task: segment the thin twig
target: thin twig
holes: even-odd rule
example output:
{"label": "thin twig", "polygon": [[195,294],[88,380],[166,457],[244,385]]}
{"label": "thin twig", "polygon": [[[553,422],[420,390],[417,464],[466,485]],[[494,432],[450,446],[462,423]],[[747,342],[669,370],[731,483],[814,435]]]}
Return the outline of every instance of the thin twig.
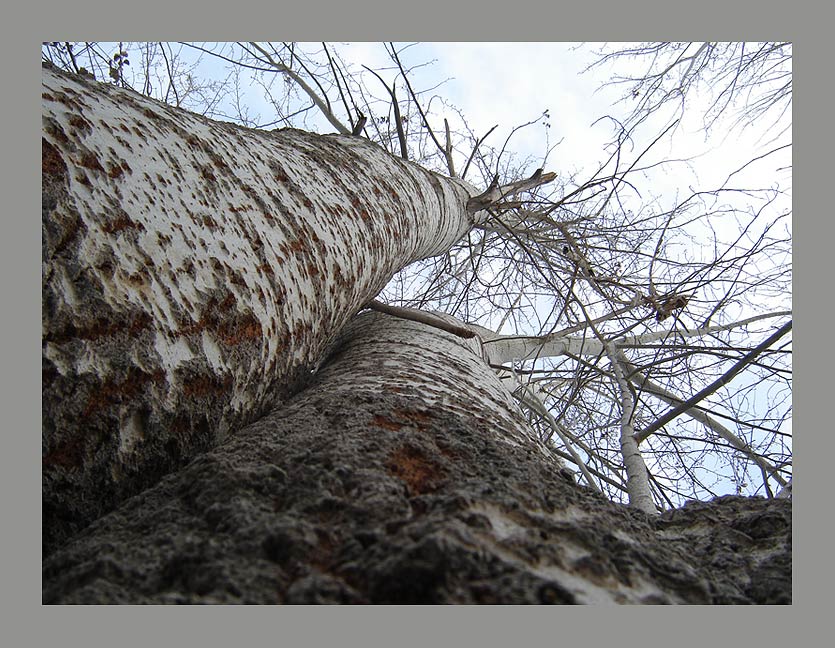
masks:
{"label": "thin twig", "polygon": [[381,82],[391,97],[398,137],[400,145],[402,159],[408,160],[408,154],[405,135],[403,130],[401,116],[399,109],[399,104],[396,95],[396,87],[394,81],[390,89],[385,81],[373,70],[364,65],[361,66],[376,76]]}
{"label": "thin twig", "polygon": [[494,125],[484,136],[477,141],[468,159],[463,171],[461,175],[461,179],[464,180],[468,169],[472,160],[481,144],[499,125]]}
{"label": "thin twig", "polygon": [[436,137],[430,125],[426,116],[421,107],[416,94],[414,91],[404,70],[392,43],[389,43],[391,50],[391,54],[398,66],[411,96],[414,101],[425,126],[431,138],[436,145],[440,152],[446,156],[446,152],[444,147],[440,143]]}

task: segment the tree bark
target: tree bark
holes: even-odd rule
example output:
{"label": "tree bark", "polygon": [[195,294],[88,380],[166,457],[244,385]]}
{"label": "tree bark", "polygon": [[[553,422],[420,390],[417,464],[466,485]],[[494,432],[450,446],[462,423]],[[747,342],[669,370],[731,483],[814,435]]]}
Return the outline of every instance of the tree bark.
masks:
{"label": "tree bark", "polygon": [[473,342],[423,324],[370,311],[351,321],[312,383],[284,405],[94,523],[43,562],[43,603],[786,603],[791,601],[791,501],[728,497],[654,517],[611,502],[566,478],[550,451],[533,438],[519,410],[477,352]]}
{"label": "tree bark", "polygon": [[72,533],[217,443],[231,431],[275,408],[305,384],[333,337],[360,308],[376,296],[396,271],[413,261],[445,251],[472,226],[466,205],[474,189],[393,157],[366,139],[348,136],[320,136],[296,130],[256,131],[210,120],[46,65],[43,70],[42,209],[43,551],[49,553]]}

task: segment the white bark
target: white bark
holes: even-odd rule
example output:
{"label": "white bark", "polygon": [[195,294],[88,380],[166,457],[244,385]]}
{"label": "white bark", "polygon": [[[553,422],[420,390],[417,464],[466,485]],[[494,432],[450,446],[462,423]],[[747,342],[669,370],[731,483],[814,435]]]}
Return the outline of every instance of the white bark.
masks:
{"label": "white bark", "polygon": [[[394,272],[411,261],[440,253],[454,243],[470,226],[464,204],[469,196],[463,186],[391,157],[367,140],[351,137],[321,137],[293,130],[270,133],[245,130],[173,110],[133,94],[44,70],[44,139],[74,172],[67,180],[67,198],[52,218],[61,219],[76,211],[80,232],[74,256],[100,289],[103,302],[115,310],[141,311],[150,315],[155,347],[150,357],[135,360],[148,369],[162,367],[172,408],[181,399],[174,370],[197,357],[219,374],[232,373],[235,408],[252,406],[263,386],[291,365],[313,361],[322,348],[321,335],[309,331],[333,331],[382,288]],[[199,326],[209,309],[226,307],[246,315],[258,340],[258,352],[243,359],[227,353],[222,334]],[[69,355],[57,343],[48,342],[45,352],[61,373],[96,372],[103,380],[109,373],[108,361],[88,342],[82,352]],[[61,258],[44,259],[44,281],[62,303],[59,307],[71,321],[77,319],[80,305],[74,300],[73,280]],[[211,304],[211,296],[220,288],[232,294],[232,305]],[[197,325],[200,335],[188,335]]]}
{"label": "white bark", "polygon": [[622,364],[617,356],[617,351],[614,344],[610,343],[605,346],[621,396],[621,430],[620,441],[621,451],[627,475],[627,489],[630,505],[650,514],[657,514],[658,512],[653,502],[649,484],[648,472],[634,437],[634,428],[632,423],[635,407],[635,402],[624,375]]}
{"label": "white bark", "polygon": [[[602,343],[597,338],[581,335],[570,336],[565,332],[544,336],[531,336],[499,335],[485,328],[470,325],[473,329],[478,331],[485,343],[485,351],[491,365],[502,365],[514,359],[528,360],[538,358],[555,357],[568,354],[576,356],[598,356],[606,352]],[[671,339],[683,339],[708,336],[720,332],[740,328],[760,320],[791,315],[791,311],[781,311],[756,316],[728,324],[706,327],[689,331],[671,331],[666,329],[637,335],[626,336],[616,341],[619,349]],[[607,315],[594,320],[595,324],[607,320]],[[581,325],[576,328],[585,328]]]}
{"label": "white bark", "polygon": [[784,499],[782,498],[791,499],[792,497],[792,480],[790,479],[788,483],[779,491],[775,497],[777,498]]}
{"label": "white bark", "polygon": [[[218,442],[228,431],[277,405],[307,379],[340,328],[407,263],[444,252],[473,225],[465,204],[476,190],[393,157],[368,140],[350,136],[320,136],[296,130],[258,131],[212,121],[130,92],[46,67],[42,71],[43,243],[43,477],[61,493],[78,472],[92,471],[106,481],[122,481],[126,471],[144,472],[145,462],[164,461],[155,471],[171,469],[170,456],[187,457]],[[75,520],[74,512],[58,512],[57,516]],[[45,507],[53,493],[45,488]]]}

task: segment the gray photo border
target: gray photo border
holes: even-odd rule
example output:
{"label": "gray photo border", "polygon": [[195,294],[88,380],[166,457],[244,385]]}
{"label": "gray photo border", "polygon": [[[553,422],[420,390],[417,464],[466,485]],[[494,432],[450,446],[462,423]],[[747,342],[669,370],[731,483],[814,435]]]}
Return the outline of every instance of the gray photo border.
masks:
{"label": "gray photo border", "polygon": [[[278,646],[529,645],[666,644],[793,645],[801,626],[816,636],[814,608],[826,601],[821,587],[830,562],[818,549],[822,538],[831,536],[827,491],[811,487],[832,442],[831,426],[826,424],[822,410],[834,401],[821,361],[829,343],[822,319],[830,291],[830,273],[816,260],[832,258],[822,249],[830,240],[831,220],[821,194],[833,184],[825,175],[831,135],[828,88],[831,79],[829,35],[815,33],[829,22],[821,3],[778,3],[773,0],[675,3],[659,1],[546,3],[539,0],[386,2],[359,0],[342,3],[174,2],[147,1],[135,4],[88,2],[16,5],[3,41],[7,74],[3,116],[3,184],[13,198],[6,206],[3,242],[4,294],[13,296],[4,324],[5,437],[3,471],[5,510],[11,514],[4,526],[4,635],[13,639],[11,644],[162,645],[256,645],[266,641]],[[807,342],[800,347],[801,389],[795,408],[801,461],[800,503],[798,552],[794,552],[794,606],[774,609],[730,610],[725,608],[660,610],[592,609],[405,607],[331,608],[163,608],[42,606],[38,574],[40,570],[40,473],[35,468],[40,411],[40,376],[35,369],[39,330],[40,229],[33,217],[37,192],[35,129],[39,127],[38,90],[40,41],[55,38],[148,38],[168,40],[256,38],[298,40],[548,41],[754,39],[774,36],[796,42],[800,69],[800,117],[795,123],[800,135],[799,226],[801,317],[798,327]],[[813,523],[807,516],[818,501],[825,514]]]}

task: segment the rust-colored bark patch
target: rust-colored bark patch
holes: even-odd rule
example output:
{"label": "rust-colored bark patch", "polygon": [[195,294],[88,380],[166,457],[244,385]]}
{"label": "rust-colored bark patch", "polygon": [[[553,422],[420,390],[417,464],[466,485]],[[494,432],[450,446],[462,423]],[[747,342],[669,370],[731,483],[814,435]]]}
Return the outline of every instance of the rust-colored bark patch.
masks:
{"label": "rust-colored bark patch", "polygon": [[91,322],[86,326],[80,328],[71,323],[61,330],[44,334],[44,341],[60,344],[75,340],[88,340],[93,341],[103,337],[112,336],[124,332],[131,336],[135,336],[141,331],[150,327],[152,319],[147,313],[141,313],[129,321],[119,320],[115,321],[108,318],[101,318]]}
{"label": "rust-colored bark patch", "polygon": [[[233,292],[228,292],[223,300],[219,302],[216,298],[210,299],[205,308],[203,317],[198,321],[180,327],[179,335],[192,335],[206,330],[215,332],[220,341],[227,345],[232,346],[255,340],[259,340],[263,337],[262,324],[252,313],[236,314],[231,313],[237,302]],[[230,283],[235,283],[234,278],[229,278]]]}
{"label": "rust-colored bark patch", "polygon": [[229,171],[228,165],[218,154],[209,149],[208,154],[214,166],[223,171]]}
{"label": "rust-colored bark patch", "polygon": [[202,375],[194,376],[183,382],[183,393],[186,397],[195,398],[210,396],[216,396],[228,391],[232,384],[232,376],[227,373],[222,380],[216,375]]}
{"label": "rust-colored bark patch", "polygon": [[231,322],[226,323],[218,329],[218,333],[221,339],[228,344],[240,344],[249,340],[257,340],[261,338],[262,333],[261,328],[261,324],[255,316],[250,313]]}
{"label": "rust-colored bark patch", "polygon": [[275,179],[281,182],[288,182],[289,178],[282,166],[276,161],[272,160],[269,165],[273,173]]}
{"label": "rust-colored bark patch", "polygon": [[86,168],[104,173],[104,170],[95,154],[89,151],[82,154],[78,161],[79,165]]}
{"label": "rust-colored bark patch", "polygon": [[376,415],[372,420],[372,423],[376,426],[388,430],[393,431],[397,431],[401,429],[404,425],[404,424],[394,421],[380,415]]}
{"label": "rust-colored bark patch", "polygon": [[127,213],[122,210],[119,210],[114,218],[104,225],[103,226],[103,230],[107,233],[115,233],[127,229],[134,229],[145,230],[141,223],[137,223],[130,218]]}
{"label": "rust-colored bark patch", "polygon": [[55,177],[65,175],[67,171],[67,166],[58,150],[53,146],[44,138],[42,138],[42,174]]}
{"label": "rust-colored bark patch", "polygon": [[82,414],[83,418],[88,418],[95,413],[125,399],[132,399],[144,389],[149,382],[159,384],[165,380],[165,374],[161,369],[148,373],[132,367],[128,372],[124,381],[120,382],[107,380],[100,388],[92,393]]}
{"label": "rust-colored bark patch", "polygon": [[76,114],[72,114],[68,119],[68,123],[76,129],[84,133],[88,133],[92,131],[92,127],[90,123],[80,115]]}
{"label": "rust-colored bark patch", "polygon": [[424,455],[422,451],[409,445],[400,448],[390,455],[386,465],[389,472],[402,480],[407,487],[410,497],[434,491],[439,485],[443,477],[443,471],[436,463]]}

